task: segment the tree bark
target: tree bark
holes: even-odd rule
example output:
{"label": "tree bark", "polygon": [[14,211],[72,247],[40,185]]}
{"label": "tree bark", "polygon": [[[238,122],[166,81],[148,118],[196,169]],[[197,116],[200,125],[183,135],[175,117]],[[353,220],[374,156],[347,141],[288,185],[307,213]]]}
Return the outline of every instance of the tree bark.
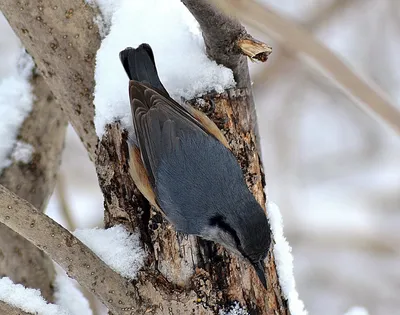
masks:
{"label": "tree bark", "polygon": [[[18,139],[32,145],[34,150],[31,162],[27,164],[16,162],[3,171],[0,177],[0,184],[27,200],[43,212],[53,190],[62,152],[67,122],[55,101],[51,92],[41,76],[35,75],[31,81],[36,99],[31,112],[21,127]],[[31,243],[0,223],[0,276],[6,276],[16,283],[20,283],[28,287],[40,289],[44,297],[49,301],[53,301],[53,283],[55,272],[52,262],[44,253],[35,247]]]}
{"label": "tree bark", "polygon": [[[138,194],[137,190],[129,189],[133,184],[128,172],[126,134],[122,132],[116,124],[108,127],[106,135],[101,142],[97,167],[101,186],[105,197],[106,223],[111,226],[117,224],[124,224],[140,231],[142,240],[148,253],[148,263],[135,284],[140,298],[154,314],[166,314],[165,310],[169,309],[172,314],[217,314],[219,309],[235,301],[246,307],[250,314],[289,314],[286,302],[283,298],[272,253],[268,256],[267,272],[268,280],[268,292],[262,287],[252,267],[245,262],[228,252],[218,245],[195,237],[179,234],[165,221],[157,210],[150,208],[148,203]],[[207,95],[191,102],[196,108],[209,113],[210,117],[223,131],[244,172],[247,184],[260,204],[265,205],[265,196],[263,191],[264,179],[257,150],[253,116],[250,112],[248,89],[233,89],[221,94]],[[114,171],[109,172],[110,166]]]}
{"label": "tree bark", "polygon": [[57,102],[80,137],[88,152],[90,158],[94,160],[96,145],[98,140],[95,131],[93,119],[94,115],[93,97],[94,83],[94,59],[100,44],[100,38],[98,28],[94,21],[98,12],[84,1],[79,0],[61,1],[46,0],[34,1],[24,1],[2,0],[0,4],[0,9],[23,44],[34,59],[37,66],[54,95]]}
{"label": "tree bark", "polygon": [[11,306],[1,301],[0,302],[0,312],[1,314],[14,315],[32,315],[30,314],[25,312],[17,308]]}
{"label": "tree bark", "polygon": [[[95,162],[100,186],[104,195],[106,227],[121,223],[129,229],[138,231],[148,256],[146,265],[132,284],[135,288],[136,296],[135,314],[218,314],[218,310],[234,301],[238,301],[247,308],[250,314],[290,314],[282,295],[272,254],[268,257],[268,292],[263,288],[253,270],[247,263],[232,255],[219,246],[192,236],[178,234],[162,217],[160,213],[151,208],[135,187],[128,171],[128,158],[127,135],[117,123],[107,126],[107,130],[95,153],[94,146],[97,142],[93,124],[94,109],[91,95],[94,85],[93,73],[94,65],[93,57],[99,45],[98,29],[92,22],[95,17],[96,11],[76,0],[64,4],[59,1],[41,0],[40,7],[28,2],[22,11],[13,0],[4,0],[0,6],[13,28],[20,36],[28,50],[33,55],[53,92],[62,106]],[[256,144],[255,114],[248,82],[248,72],[241,88],[203,97],[205,104],[214,104],[215,110],[211,111],[211,116],[224,131],[245,173],[247,182],[259,202],[264,205],[263,177]],[[240,67],[248,69],[242,58]],[[85,61],[85,55],[93,56]],[[67,45],[70,39],[73,48]]]}

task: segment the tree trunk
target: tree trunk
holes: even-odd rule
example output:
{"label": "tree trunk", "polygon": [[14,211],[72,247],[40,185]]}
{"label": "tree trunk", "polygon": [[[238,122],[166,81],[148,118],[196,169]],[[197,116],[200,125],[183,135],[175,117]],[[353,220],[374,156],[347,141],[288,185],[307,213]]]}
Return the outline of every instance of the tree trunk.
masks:
{"label": "tree trunk", "polygon": [[[218,245],[198,238],[177,233],[173,229],[157,210],[150,209],[149,205],[133,186],[128,170],[127,160],[129,156],[125,133],[121,131],[118,125],[110,125],[99,147],[97,165],[99,180],[105,199],[105,219],[108,226],[123,224],[131,229],[138,230],[147,250],[148,260],[146,269],[142,271],[136,285],[140,299],[153,314],[165,314],[167,309],[173,314],[217,314],[221,306],[226,306],[235,301],[246,307],[250,314],[289,314],[286,303],[282,296],[272,252],[268,257],[267,273],[268,277],[268,292],[265,291],[253,269],[248,263],[231,254]],[[264,179],[257,150],[254,127],[255,119],[249,104],[249,92],[245,89],[233,89],[221,94],[211,94],[190,102],[199,109],[209,113],[209,117],[222,129],[243,170],[247,184],[260,204],[265,205],[265,195],[263,191]]]}
{"label": "tree trunk", "polygon": [[[3,171],[0,177],[0,183],[19,196],[33,204],[37,209],[44,210],[55,186],[57,172],[60,164],[67,122],[55,101],[51,92],[41,76],[35,75],[31,82],[36,99],[31,112],[21,127],[18,139],[32,145],[34,150],[31,162],[27,163],[15,162]],[[53,301],[53,283],[55,272],[52,262],[45,254],[23,238],[4,225],[0,223],[0,276],[6,276],[16,283],[20,283],[28,287],[40,289],[44,297],[49,301]]]}
{"label": "tree trunk", "polygon": [[[148,255],[146,265],[140,272],[137,280],[133,282],[138,305],[134,307],[136,314],[218,314],[218,310],[234,301],[238,301],[247,308],[250,314],[290,314],[282,296],[272,253],[268,256],[268,292],[263,288],[254,271],[247,263],[230,254],[220,246],[194,237],[176,233],[156,210],[152,209],[135,187],[128,171],[128,158],[127,136],[118,123],[107,126],[107,130],[95,153],[97,140],[93,123],[94,108],[92,104],[94,57],[99,44],[98,28],[92,23],[97,12],[80,1],[74,0],[67,2],[42,0],[39,6],[30,2],[22,5],[11,0],[3,0],[0,8],[37,63],[45,78],[95,163],[100,186],[104,195],[106,225],[122,224],[131,231],[136,230],[140,233],[144,248]],[[225,132],[232,148],[244,171],[247,182],[260,204],[265,204],[263,177],[256,144],[255,117],[249,82],[244,82],[241,89],[227,91],[222,94],[203,96],[206,104],[214,104],[215,110],[211,111],[211,117]],[[242,55],[240,70],[248,69]]]}

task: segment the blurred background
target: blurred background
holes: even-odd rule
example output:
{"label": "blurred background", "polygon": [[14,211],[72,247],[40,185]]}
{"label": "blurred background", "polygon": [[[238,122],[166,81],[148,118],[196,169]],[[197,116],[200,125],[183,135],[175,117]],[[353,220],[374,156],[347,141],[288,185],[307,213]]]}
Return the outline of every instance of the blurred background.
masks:
{"label": "blurred background", "polygon": [[[249,27],[249,33],[273,47],[273,53],[266,64],[252,63],[251,70],[256,101],[263,160],[269,199],[279,205],[283,216],[285,234],[293,250],[295,278],[300,296],[311,315],[339,315],[356,305],[364,306],[371,315],[400,314],[400,142],[399,135],[369,115],[321,73],[276,42]],[[378,85],[400,109],[400,0],[263,0],[265,5],[304,28],[327,46],[361,76]],[[49,203],[47,213],[69,229],[102,226],[102,200],[94,168],[74,131],[69,127],[58,185]],[[0,51],[16,42],[4,19],[0,19]],[[5,73],[1,62],[0,76]]]}

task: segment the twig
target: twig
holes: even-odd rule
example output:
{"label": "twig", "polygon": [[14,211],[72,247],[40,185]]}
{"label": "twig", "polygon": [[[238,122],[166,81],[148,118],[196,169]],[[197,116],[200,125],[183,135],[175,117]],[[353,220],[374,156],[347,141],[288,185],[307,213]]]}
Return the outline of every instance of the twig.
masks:
{"label": "twig", "polygon": [[250,88],[250,80],[248,72],[247,60],[243,55],[250,57],[253,60],[266,61],[269,55],[272,51],[271,47],[253,38],[245,29],[238,20],[225,14],[217,9],[206,0],[181,0],[182,2],[194,16],[200,25],[209,57],[218,63],[232,69],[236,83],[238,88]]}
{"label": "twig", "polygon": [[273,49],[264,43],[251,37],[251,36],[247,34],[247,35],[242,38],[238,39],[236,42],[237,45],[243,54],[247,56],[253,61],[257,60],[263,62],[267,61],[268,57],[271,53]]}
{"label": "twig", "polygon": [[128,281],[112,270],[87,247],[68,231],[50,218],[36,209],[30,204],[0,185],[0,221],[28,240],[37,247],[42,250],[65,270],[67,274],[96,295],[109,310],[115,314],[127,314],[135,310],[135,294],[134,286]]}
{"label": "twig", "polygon": [[21,310],[6,303],[2,301],[0,301],[0,314],[15,315],[32,315]]}
{"label": "twig", "polygon": [[385,94],[376,87],[362,79],[329,49],[314,38],[311,34],[295,23],[284,18],[260,4],[252,0],[245,1],[231,0],[211,0],[213,3],[218,5],[227,12],[234,13],[246,23],[276,39],[283,42],[286,47],[298,53],[304,53],[307,57],[311,57],[324,72],[353,97],[364,104],[363,109],[373,113],[396,131],[400,135],[400,111],[390,102]]}
{"label": "twig", "polygon": [[70,206],[66,197],[66,194],[65,179],[62,173],[61,172],[58,176],[57,180],[56,191],[59,203],[60,203],[61,211],[66,221],[68,231],[73,231],[77,228],[76,227],[74,220],[73,220],[71,211]]}

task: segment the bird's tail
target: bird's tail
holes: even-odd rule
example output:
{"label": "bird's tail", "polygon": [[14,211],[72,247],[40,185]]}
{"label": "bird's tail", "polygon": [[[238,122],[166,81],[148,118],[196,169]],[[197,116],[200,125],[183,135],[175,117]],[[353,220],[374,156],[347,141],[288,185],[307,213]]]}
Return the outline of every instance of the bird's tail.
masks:
{"label": "bird's tail", "polygon": [[153,87],[157,89],[168,96],[168,92],[166,91],[159,78],[157,71],[153,52],[149,44],[141,44],[138,48],[134,49],[134,48],[129,47],[124,50],[120,52],[120,59],[123,66],[130,80],[134,80],[139,82],[148,84]]}

